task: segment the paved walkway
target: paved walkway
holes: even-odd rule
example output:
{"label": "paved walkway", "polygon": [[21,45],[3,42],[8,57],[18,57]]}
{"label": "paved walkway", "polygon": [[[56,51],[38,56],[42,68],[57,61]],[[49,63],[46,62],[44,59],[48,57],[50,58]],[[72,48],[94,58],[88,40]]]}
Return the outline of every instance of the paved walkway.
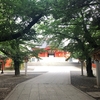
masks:
{"label": "paved walkway", "polygon": [[69,83],[71,83],[70,80],[70,72],[69,70],[65,71],[65,69],[63,70],[62,71],[60,67],[59,70],[60,71],[56,71],[45,73],[39,76],[24,82],[16,86],[12,92],[4,99],[7,100],[96,100],[94,99],[88,95],[81,91],[76,88]]}

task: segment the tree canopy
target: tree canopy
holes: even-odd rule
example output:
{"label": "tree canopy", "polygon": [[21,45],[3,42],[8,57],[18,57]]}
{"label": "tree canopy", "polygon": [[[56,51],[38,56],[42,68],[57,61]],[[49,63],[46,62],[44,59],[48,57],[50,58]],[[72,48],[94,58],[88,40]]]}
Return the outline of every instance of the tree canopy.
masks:
{"label": "tree canopy", "polygon": [[[51,20],[50,17],[48,17],[46,18],[48,19],[41,23],[40,28],[41,29],[45,30],[43,31],[44,35],[50,36],[53,43],[55,43],[59,45],[62,44],[66,43],[62,40],[67,39],[71,40],[71,42],[68,46],[65,48],[73,53],[79,54],[82,60],[83,58],[87,60],[87,71],[88,71],[91,65],[90,66],[91,60],[91,52],[96,48],[100,47],[100,39],[99,41],[100,33],[99,35],[100,29],[99,30],[100,24],[99,25],[100,14],[100,1],[98,0],[62,0],[55,0],[56,3],[52,6],[51,14],[53,18]],[[92,71],[89,72],[91,73],[88,73],[89,76],[93,76]],[[81,56],[86,55],[83,57]]]}
{"label": "tree canopy", "polygon": [[9,57],[14,61],[15,75],[19,75],[20,74],[19,67],[20,69],[20,65],[23,61],[25,57],[32,56],[32,55],[38,57],[38,53],[34,51],[28,49],[30,46],[30,48],[34,47],[34,42],[28,42],[31,40],[36,41],[36,32],[33,27],[33,25],[34,25],[40,21],[45,14],[45,17],[48,13],[49,14],[50,7],[52,0],[47,0],[49,1],[43,0],[0,0],[0,34],[0,43],[1,41],[0,47],[0,51],[2,52]]}
{"label": "tree canopy", "polygon": [[0,30],[0,40],[1,42],[4,41],[15,39],[23,36],[23,35],[28,33],[32,26],[40,20],[42,16],[46,15],[49,8],[48,4],[49,2],[49,6],[50,5],[49,1],[50,2],[52,1],[41,0],[0,0],[0,27],[1,27]]}
{"label": "tree canopy", "polygon": [[[79,53],[82,55],[78,55],[82,57],[84,54],[87,60],[91,57],[90,53],[96,48],[100,47],[100,33],[99,35],[100,29],[100,22],[99,24],[100,18],[100,1],[98,0],[50,0],[0,0],[0,8],[1,6],[0,13],[0,33],[1,37],[0,38],[0,42],[11,40],[17,41],[16,40],[16,39],[25,40],[25,39],[29,40],[31,39],[35,39],[33,35],[39,33],[39,35],[43,35],[44,37],[41,39],[39,41],[45,38],[44,40],[49,40],[52,45],[54,45],[66,48],[72,52],[74,51],[74,53],[79,54]],[[71,41],[69,45],[65,45],[65,40],[67,41],[68,39],[71,40]],[[87,64],[89,63],[88,61]],[[36,23],[36,27],[35,25]]]}

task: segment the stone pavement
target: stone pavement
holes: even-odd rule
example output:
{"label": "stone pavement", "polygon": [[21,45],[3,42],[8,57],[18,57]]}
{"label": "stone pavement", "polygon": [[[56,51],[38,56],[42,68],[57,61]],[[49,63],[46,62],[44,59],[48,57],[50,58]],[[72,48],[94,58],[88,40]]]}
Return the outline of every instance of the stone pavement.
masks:
{"label": "stone pavement", "polygon": [[29,80],[22,83],[21,83],[15,87],[13,91],[4,99],[7,100],[96,100],[94,99],[88,95],[74,87],[74,86],[71,85],[70,78],[70,71],[66,70],[68,71],[62,70],[61,72],[59,68],[59,71],[52,72],[48,72],[43,74],[39,76]]}

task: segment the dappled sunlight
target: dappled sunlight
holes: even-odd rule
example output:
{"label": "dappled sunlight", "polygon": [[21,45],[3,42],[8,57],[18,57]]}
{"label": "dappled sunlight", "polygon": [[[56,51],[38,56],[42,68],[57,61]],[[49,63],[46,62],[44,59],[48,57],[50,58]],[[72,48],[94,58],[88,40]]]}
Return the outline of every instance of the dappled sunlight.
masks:
{"label": "dappled sunlight", "polygon": [[[73,66],[66,66],[68,67],[64,66],[33,66],[35,67],[31,66],[28,66],[28,71],[39,72],[45,72],[43,71],[52,72],[64,72],[75,71],[79,71],[80,69]],[[33,67],[33,71],[32,69]]]}
{"label": "dappled sunlight", "polygon": [[43,71],[50,72],[66,72],[75,71],[79,71],[80,69],[79,64],[77,63],[72,63],[64,60],[66,59],[63,57],[56,57],[50,56],[52,57],[45,57],[41,59],[43,60],[32,62],[28,62],[28,72],[45,72]]}
{"label": "dappled sunlight", "polygon": [[40,63],[41,62],[52,62],[50,63],[55,62],[65,62],[65,57],[58,57],[51,56],[47,57],[41,57]]}

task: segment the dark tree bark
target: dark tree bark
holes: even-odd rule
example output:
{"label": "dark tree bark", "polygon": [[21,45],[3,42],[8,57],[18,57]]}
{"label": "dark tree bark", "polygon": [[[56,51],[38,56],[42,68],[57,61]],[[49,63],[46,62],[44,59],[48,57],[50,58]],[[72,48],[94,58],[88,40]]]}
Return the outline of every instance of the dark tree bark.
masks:
{"label": "dark tree bark", "polygon": [[20,75],[20,62],[15,59],[14,62],[15,75],[16,76]]}
{"label": "dark tree bark", "polygon": [[91,57],[87,57],[86,61],[86,65],[87,75],[89,77],[94,77],[92,69]]}
{"label": "dark tree bark", "polygon": [[83,77],[83,70],[84,64],[84,60],[80,60],[81,64],[81,74]]}
{"label": "dark tree bark", "polygon": [[85,23],[83,13],[81,11],[81,13],[83,20],[82,25],[83,23],[84,34],[84,38],[85,38],[88,43],[89,41],[90,46],[93,48],[97,48],[98,46],[94,38],[92,37],[90,32],[89,32]]}
{"label": "dark tree bark", "polygon": [[26,28],[21,31],[15,34],[13,34],[7,35],[1,38],[0,37],[0,42],[7,41],[11,40],[16,39],[24,35],[25,34],[27,34],[33,25],[39,21],[39,19],[44,15],[41,14],[39,15],[34,18],[33,19],[29,24],[29,25],[25,27]]}

